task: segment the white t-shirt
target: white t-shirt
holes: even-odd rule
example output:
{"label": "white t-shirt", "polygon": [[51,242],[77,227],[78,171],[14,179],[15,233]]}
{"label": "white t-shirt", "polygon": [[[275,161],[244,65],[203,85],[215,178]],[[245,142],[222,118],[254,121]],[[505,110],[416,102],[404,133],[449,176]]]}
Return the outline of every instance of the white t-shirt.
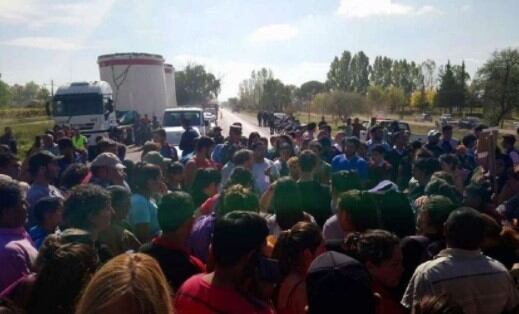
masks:
{"label": "white t-shirt", "polygon": [[252,172],[254,179],[256,188],[260,195],[264,193],[268,188],[270,184],[270,177],[267,175],[265,173],[268,168],[271,168],[271,175],[275,178],[279,177],[279,173],[277,169],[272,161],[266,158],[264,158],[263,162],[259,163],[255,162],[253,165]]}

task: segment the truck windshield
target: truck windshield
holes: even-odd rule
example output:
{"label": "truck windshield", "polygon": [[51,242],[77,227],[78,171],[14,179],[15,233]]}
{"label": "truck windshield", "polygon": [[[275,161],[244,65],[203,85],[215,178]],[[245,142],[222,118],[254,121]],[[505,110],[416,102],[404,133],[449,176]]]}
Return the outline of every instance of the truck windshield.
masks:
{"label": "truck windshield", "polygon": [[68,116],[91,115],[96,115],[104,113],[103,99],[101,95],[97,94],[76,94],[74,95],[61,95],[55,96],[54,101],[53,110],[54,116]]}
{"label": "truck windshield", "polygon": [[191,126],[200,126],[201,122],[200,111],[166,111],[164,115],[164,119],[163,124],[164,127],[177,127],[182,126],[182,120],[187,119]]}

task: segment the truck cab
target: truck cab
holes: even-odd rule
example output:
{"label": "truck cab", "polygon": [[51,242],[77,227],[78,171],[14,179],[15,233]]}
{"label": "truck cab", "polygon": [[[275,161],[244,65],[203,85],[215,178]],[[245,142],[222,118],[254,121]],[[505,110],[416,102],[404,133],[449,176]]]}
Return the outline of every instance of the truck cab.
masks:
{"label": "truck cab", "polygon": [[89,138],[89,145],[95,145],[95,139],[98,135],[107,137],[112,128],[117,127],[117,122],[112,97],[112,90],[109,84],[103,81],[97,81],[95,82],[75,82],[58,88],[53,98],[52,105],[52,113],[56,125],[68,125],[79,130],[81,134],[83,134]]}
{"label": "truck cab", "polygon": [[198,107],[177,107],[175,108],[169,108],[165,110],[162,125],[166,132],[168,143],[177,147],[178,147],[183,132],[185,131],[182,125],[182,121],[185,120],[189,121],[190,126],[194,129],[201,135],[206,135],[206,126],[208,124],[204,118],[203,109]]}

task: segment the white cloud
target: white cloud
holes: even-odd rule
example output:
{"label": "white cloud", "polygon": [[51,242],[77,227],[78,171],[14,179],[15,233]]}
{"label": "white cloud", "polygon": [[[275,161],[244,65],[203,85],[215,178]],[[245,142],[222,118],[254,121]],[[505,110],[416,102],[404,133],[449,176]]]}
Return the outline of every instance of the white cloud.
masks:
{"label": "white cloud", "polygon": [[319,80],[324,81],[329,67],[329,63],[311,62],[304,62],[289,64],[262,64],[246,61],[238,60],[224,60],[217,58],[192,55],[177,55],[171,58],[165,58],[172,62],[177,71],[182,70],[187,64],[194,63],[204,65],[207,70],[216,75],[216,77],[221,79],[222,87],[219,99],[224,100],[230,97],[237,97],[239,85],[243,80],[250,78],[251,71],[265,67],[273,70],[274,77],[281,79],[286,84],[290,84],[299,85],[310,80]]}
{"label": "white cloud", "polygon": [[23,37],[14,39],[0,42],[1,45],[14,46],[30,48],[42,49],[51,50],[66,50],[64,51],[77,50],[85,47],[73,40],[69,40],[61,38],[47,37]]}
{"label": "white cloud", "polygon": [[427,5],[420,7],[416,7],[409,5],[396,2],[392,0],[341,0],[337,13],[340,15],[350,18],[365,18],[373,16],[409,15],[411,14],[420,15],[441,12],[431,5]]}
{"label": "white cloud", "polygon": [[4,23],[20,25],[25,25],[31,28],[38,28],[46,26],[55,25],[77,26],[87,28],[96,28],[102,21],[108,12],[110,11],[115,0],[99,0],[89,1],[85,0],[68,3],[53,1],[19,0],[14,1],[6,0],[0,0],[0,23]]}
{"label": "white cloud", "polygon": [[298,32],[297,28],[289,24],[274,24],[257,28],[249,37],[250,41],[257,43],[269,42],[278,41],[284,41],[289,40],[297,36]]}
{"label": "white cloud", "polygon": [[462,11],[464,11],[464,12],[468,11],[472,9],[472,6],[470,4],[466,4],[461,7]]}

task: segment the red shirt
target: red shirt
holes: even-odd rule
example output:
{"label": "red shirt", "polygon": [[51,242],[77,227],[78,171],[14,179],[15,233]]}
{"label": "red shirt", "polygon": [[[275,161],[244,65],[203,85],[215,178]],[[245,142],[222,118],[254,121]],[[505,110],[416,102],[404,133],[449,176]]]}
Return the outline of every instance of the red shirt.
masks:
{"label": "red shirt", "polygon": [[232,289],[226,288],[217,288],[206,282],[203,278],[205,274],[200,274],[192,277],[185,282],[177,292],[175,298],[175,313],[180,314],[213,314],[217,313],[236,314],[250,313],[251,314],[274,314],[273,310],[267,305],[259,300],[246,298]]}
{"label": "red shirt", "polygon": [[196,156],[195,155],[192,159],[195,163],[197,169],[213,168],[217,168],[217,165],[211,160],[207,158],[199,158]]}

